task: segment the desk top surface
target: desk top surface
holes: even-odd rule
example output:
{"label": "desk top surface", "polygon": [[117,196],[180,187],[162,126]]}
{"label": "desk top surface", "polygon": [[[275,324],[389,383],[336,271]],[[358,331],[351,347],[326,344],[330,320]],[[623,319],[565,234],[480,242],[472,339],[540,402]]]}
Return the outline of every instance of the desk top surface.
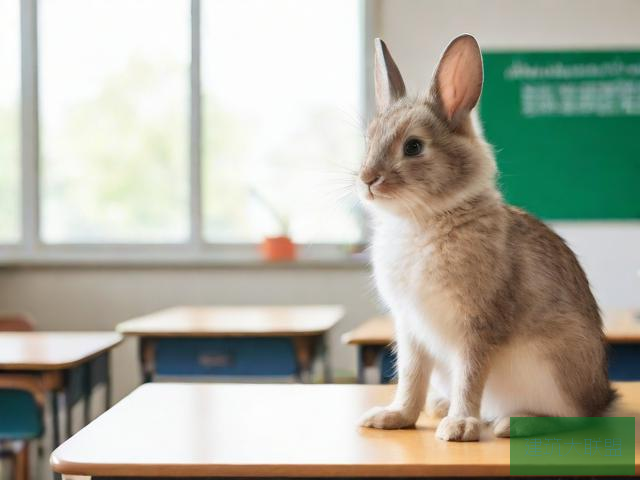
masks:
{"label": "desk top surface", "polygon": [[609,310],[603,312],[603,320],[605,328],[605,332],[610,343],[640,343],[640,310]]}
{"label": "desk top surface", "polygon": [[17,370],[60,370],[75,367],[103,353],[119,344],[122,340],[122,336],[114,332],[0,332],[0,371]]}
{"label": "desk top surface", "polygon": [[[370,407],[388,403],[395,387],[391,385],[309,385],[177,384],[145,384],[56,449],[50,457],[54,470],[67,475],[110,476],[204,476],[303,477],[410,476],[509,475],[509,440],[494,437],[486,430],[478,443],[448,443],[434,438],[436,419],[421,417],[416,429],[392,430],[386,431],[357,427],[358,418]],[[622,397],[619,415],[640,417],[640,383],[618,383],[617,387]],[[636,461],[640,461],[640,429],[636,420]]]}
{"label": "desk top surface", "polygon": [[[603,320],[608,341],[611,343],[640,343],[640,311],[628,310],[609,310],[603,313]],[[346,333],[342,337],[343,343],[353,345],[386,345],[392,342],[394,337],[394,328],[392,319],[388,316],[379,316],[366,321],[354,329]]]}
{"label": "desk top surface", "polygon": [[394,327],[392,318],[388,316],[373,317],[359,325],[354,329],[343,334],[341,338],[343,343],[353,345],[387,345],[393,341],[394,337]]}
{"label": "desk top surface", "polygon": [[176,307],[120,323],[117,327],[118,331],[126,335],[145,336],[208,336],[212,337],[235,336],[295,336],[316,335],[324,333],[333,327],[344,315],[344,308],[336,305],[313,305],[309,306],[208,306]]}

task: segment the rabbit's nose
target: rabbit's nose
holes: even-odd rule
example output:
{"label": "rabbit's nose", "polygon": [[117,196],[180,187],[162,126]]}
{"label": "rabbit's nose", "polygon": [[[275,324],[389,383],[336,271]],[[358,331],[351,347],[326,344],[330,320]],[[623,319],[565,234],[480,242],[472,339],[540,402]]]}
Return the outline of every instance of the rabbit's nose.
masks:
{"label": "rabbit's nose", "polygon": [[384,180],[384,177],[381,175],[376,175],[369,179],[366,183],[370,188],[377,185],[381,184]]}

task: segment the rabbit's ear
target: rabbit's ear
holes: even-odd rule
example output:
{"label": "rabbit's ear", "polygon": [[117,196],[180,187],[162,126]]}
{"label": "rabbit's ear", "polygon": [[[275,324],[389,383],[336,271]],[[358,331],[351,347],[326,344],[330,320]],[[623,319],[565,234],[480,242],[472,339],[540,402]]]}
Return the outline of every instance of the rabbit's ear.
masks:
{"label": "rabbit's ear", "polygon": [[481,52],[478,43],[472,35],[464,34],[454,39],[445,50],[437,68],[431,90],[432,97],[436,102],[441,114],[455,127],[465,118],[478,102],[482,90],[483,76],[483,69]]}
{"label": "rabbit's ear", "polygon": [[404,83],[401,74],[386,45],[381,39],[376,38],[375,43],[375,93],[377,108],[379,112],[388,107],[394,101],[404,96],[406,92]]}

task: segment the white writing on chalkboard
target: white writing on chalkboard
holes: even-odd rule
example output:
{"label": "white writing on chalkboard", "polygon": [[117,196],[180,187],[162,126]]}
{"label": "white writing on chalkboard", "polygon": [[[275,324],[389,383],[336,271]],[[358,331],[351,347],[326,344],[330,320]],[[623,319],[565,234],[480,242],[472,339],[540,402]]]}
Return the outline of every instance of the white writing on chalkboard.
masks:
{"label": "white writing on chalkboard", "polygon": [[562,62],[556,62],[544,65],[533,65],[516,59],[505,71],[504,75],[507,80],[530,79],[560,79],[583,78],[587,77],[594,78],[601,78],[627,76],[632,77],[640,77],[640,63],[626,63],[619,61],[611,61],[599,63],[572,63],[566,64]]}
{"label": "white writing on chalkboard", "polygon": [[526,117],[555,116],[633,116],[640,115],[640,80],[611,80],[607,81],[591,81],[552,83],[524,83],[520,89],[520,97],[521,113]]}

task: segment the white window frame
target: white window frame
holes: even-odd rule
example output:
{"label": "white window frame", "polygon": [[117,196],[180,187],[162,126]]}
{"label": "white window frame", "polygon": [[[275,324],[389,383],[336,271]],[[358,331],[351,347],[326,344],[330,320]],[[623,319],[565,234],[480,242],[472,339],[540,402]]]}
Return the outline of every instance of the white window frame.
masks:
{"label": "white window frame", "polygon": [[[0,265],[93,264],[139,264],[143,265],[170,264],[261,266],[270,265],[261,259],[256,243],[223,244],[207,242],[203,233],[201,117],[200,32],[200,0],[191,0],[191,32],[189,173],[190,191],[189,197],[190,229],[189,239],[184,243],[132,244],[122,243],[86,244],[80,243],[46,244],[41,240],[40,229],[41,219],[40,204],[38,86],[38,0],[20,0],[21,48],[21,120],[20,124],[21,202],[21,237],[18,243],[0,245]],[[360,82],[362,86],[361,109],[365,118],[370,118],[372,101],[372,84],[368,73],[372,71],[373,21],[376,2],[359,0],[361,31],[360,49],[361,53]],[[360,266],[365,262],[361,256],[350,253],[347,245],[333,244],[305,244],[299,246],[299,259],[287,265],[300,266]]]}

